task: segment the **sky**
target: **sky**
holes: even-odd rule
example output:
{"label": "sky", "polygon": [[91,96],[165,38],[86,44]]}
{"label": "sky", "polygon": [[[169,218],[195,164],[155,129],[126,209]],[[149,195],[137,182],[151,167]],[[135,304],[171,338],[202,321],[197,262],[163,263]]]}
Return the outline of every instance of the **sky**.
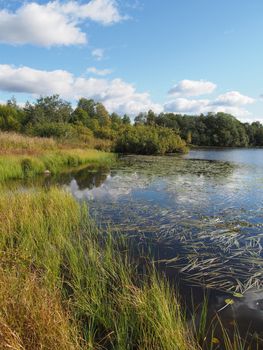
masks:
{"label": "sky", "polygon": [[232,114],[244,122],[263,121],[263,0],[82,0],[49,0],[22,1],[14,0],[0,0],[0,99],[1,103],[14,96],[21,105],[27,100],[32,101],[40,95],[58,94],[75,105],[80,97],[92,98],[103,103],[110,112],[126,113],[132,116],[151,109],[158,113],[165,112],[196,114],[221,111]]}

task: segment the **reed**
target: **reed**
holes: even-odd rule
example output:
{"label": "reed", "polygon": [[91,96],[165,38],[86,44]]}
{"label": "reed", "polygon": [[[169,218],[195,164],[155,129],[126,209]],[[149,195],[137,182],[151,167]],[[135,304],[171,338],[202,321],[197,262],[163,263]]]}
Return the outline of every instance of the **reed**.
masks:
{"label": "reed", "polygon": [[[80,205],[65,191],[55,188],[47,190],[38,190],[24,193],[1,190],[0,207],[0,349],[88,349],[147,350],[151,349],[170,350],[195,350],[200,349],[192,327],[187,324],[175,291],[164,277],[160,277],[151,264],[144,274],[138,273],[138,268],[131,256],[131,250],[128,241],[124,236],[110,231],[101,232],[89,217],[86,206]],[[240,350],[237,346],[234,350]]]}
{"label": "reed", "polygon": [[178,302],[166,283],[152,271],[147,278],[135,276],[136,266],[132,264],[127,254],[127,248],[125,239],[113,237],[111,233],[102,234],[88,217],[86,209],[78,205],[69,194],[54,188],[48,191],[38,191],[31,193],[2,193],[0,203],[0,216],[1,220],[0,235],[0,295],[4,296],[1,307],[1,334],[8,333],[9,344],[16,342],[15,348],[20,349],[52,349],[50,342],[54,342],[55,348],[74,349],[98,349],[102,348],[113,349],[196,349],[193,338],[187,328]]}
{"label": "reed", "polygon": [[0,155],[9,154],[29,154],[34,155],[44,152],[57,149],[58,144],[54,139],[48,138],[31,137],[15,133],[7,132],[0,132]]}

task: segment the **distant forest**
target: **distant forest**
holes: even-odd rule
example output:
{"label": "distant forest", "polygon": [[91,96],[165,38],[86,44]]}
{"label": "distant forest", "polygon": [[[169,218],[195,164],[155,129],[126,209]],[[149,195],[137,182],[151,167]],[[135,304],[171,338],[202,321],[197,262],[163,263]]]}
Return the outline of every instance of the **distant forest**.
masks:
{"label": "distant forest", "polygon": [[[102,149],[125,153],[150,154],[161,154],[177,152],[187,152],[187,145],[218,147],[238,147],[263,146],[263,126],[260,122],[242,123],[230,114],[221,113],[192,116],[169,113],[156,114],[151,110],[147,113],[141,113],[134,118],[134,123],[131,123],[131,118],[127,115],[121,116],[116,113],[109,113],[103,104],[90,99],[82,98],[78,101],[77,107],[73,109],[70,103],[62,99],[57,95],[38,98],[34,103],[27,102],[23,108],[18,106],[15,99],[11,99],[4,105],[0,105],[0,130],[4,131],[21,133],[33,136],[60,138],[64,142],[77,142],[97,147]],[[100,139],[99,143],[94,141]]]}

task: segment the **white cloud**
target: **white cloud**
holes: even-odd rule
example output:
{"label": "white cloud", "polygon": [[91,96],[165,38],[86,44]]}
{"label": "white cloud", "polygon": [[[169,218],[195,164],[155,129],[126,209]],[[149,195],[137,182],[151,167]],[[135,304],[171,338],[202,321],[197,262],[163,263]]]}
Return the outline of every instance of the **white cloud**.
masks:
{"label": "white cloud", "polygon": [[97,49],[92,50],[92,55],[96,60],[100,61],[104,58],[105,50],[100,48],[95,48]]}
{"label": "white cloud", "polygon": [[167,112],[196,115],[201,113],[206,114],[209,112],[223,112],[231,114],[239,118],[246,118],[250,116],[250,114],[244,107],[255,102],[255,100],[249,96],[243,95],[237,91],[230,91],[213,99],[198,99],[186,98],[193,96],[198,96],[211,93],[216,89],[216,84],[206,81],[182,80],[169,91],[170,100],[164,106],[164,110]]}
{"label": "white cloud", "polygon": [[200,80],[197,81],[193,80],[182,80],[171,89],[169,90],[168,94],[177,97],[183,97],[198,96],[212,93],[216,88],[216,84],[213,83],[208,81]]}
{"label": "white cloud", "polygon": [[8,65],[0,65],[0,90],[15,93],[15,92],[46,95],[49,94],[60,94],[63,98],[70,99],[77,99],[81,97],[91,98],[104,103],[107,109],[111,112],[125,113],[134,114],[151,109],[158,113],[162,111],[162,106],[152,102],[148,93],[138,93],[133,85],[126,82],[121,79],[117,79],[109,80],[110,79],[76,77],[69,72],[61,70],[47,71],[38,70],[27,67],[15,67]]}
{"label": "white cloud", "polygon": [[95,67],[89,67],[87,70],[88,73],[90,73],[100,76],[104,76],[108,75],[112,73],[112,70],[108,69],[98,69]]}
{"label": "white cloud", "polygon": [[215,113],[220,112],[228,113],[233,115],[239,118],[249,117],[250,113],[244,108],[243,108],[242,104],[236,103],[237,104],[232,103],[232,105],[215,103],[215,101],[211,100],[205,100],[178,98],[168,102],[164,106],[165,112],[170,112],[184,114],[197,115],[202,113],[205,114],[211,112]]}
{"label": "white cloud", "polygon": [[238,105],[238,106],[251,104],[255,102],[253,98],[241,94],[237,91],[231,91],[217,97],[213,103],[214,105],[218,105],[231,106],[229,107],[234,106]]}
{"label": "white cloud", "polygon": [[[166,103],[162,106],[153,102],[147,92],[139,93],[132,84],[128,83],[121,79],[108,79],[104,77],[78,77],[67,71],[63,70],[58,70],[48,71],[33,69],[29,67],[17,67],[0,64],[0,90],[12,93],[24,93],[32,95],[39,95],[60,94],[64,99],[76,100],[81,97],[92,98],[103,103],[110,112],[114,111],[121,114],[127,113],[133,115],[153,109],[157,114],[163,111],[168,112],[196,115],[201,113],[205,114],[209,112],[222,112],[229,113],[244,121],[252,120],[253,118],[245,107],[256,100],[237,91],[231,91],[221,95],[213,99],[192,99],[180,97],[174,98]],[[100,71],[94,67],[89,67],[89,71],[96,74],[101,73],[106,74],[105,70]]]}
{"label": "white cloud", "polygon": [[173,112],[185,114],[198,114],[203,113],[203,112],[209,104],[209,100],[198,100],[182,98],[176,98],[176,99],[169,102],[165,104],[165,111],[169,112]]}
{"label": "white cloud", "polygon": [[12,44],[31,44],[48,47],[52,46],[61,45],[83,44],[87,42],[87,38],[86,33],[81,30],[80,23],[85,20],[92,20],[104,25],[112,24],[120,21],[125,18],[120,15],[117,4],[114,0],[92,0],[87,4],[82,5],[75,1],[70,1],[66,3],[62,3],[59,1],[51,1],[42,5],[35,2],[26,3],[19,8],[13,13],[5,9],[0,10],[0,42]]}
{"label": "white cloud", "polygon": [[119,22],[127,18],[128,17],[120,15],[117,4],[116,0],[92,0],[87,4],[80,5],[75,1],[70,1],[62,6],[63,12],[70,15],[74,15],[77,18],[82,18],[80,19],[88,18],[92,20],[102,24],[107,25]]}
{"label": "white cloud", "polygon": [[62,95],[66,95],[70,93],[70,87],[74,81],[74,77],[69,72],[61,70],[49,71],[34,70],[34,69],[27,67],[23,67],[15,68],[9,65],[0,65],[0,89],[3,91],[16,92],[38,94],[49,94],[51,90],[54,94],[56,91]]}

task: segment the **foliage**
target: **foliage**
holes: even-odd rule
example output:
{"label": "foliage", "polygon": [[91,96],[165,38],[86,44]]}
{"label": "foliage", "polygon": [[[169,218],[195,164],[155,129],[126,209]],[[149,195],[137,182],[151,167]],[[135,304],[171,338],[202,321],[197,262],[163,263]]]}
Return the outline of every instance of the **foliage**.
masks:
{"label": "foliage", "polygon": [[10,105],[6,104],[8,105],[0,105],[0,130],[5,131],[15,131],[19,132],[21,129],[21,125],[23,121],[24,115],[23,111],[21,110],[15,106]]}
{"label": "foliage", "polygon": [[57,95],[38,98],[34,104],[28,102],[24,108],[20,108],[11,100],[8,105],[0,105],[0,130],[17,131],[33,136],[52,138],[65,142],[74,144],[78,143],[80,147],[85,147],[88,145],[94,148],[122,152],[149,154],[164,154],[170,152],[180,152],[186,149],[183,142],[178,134],[166,128],[155,126],[155,114],[150,110],[145,118],[145,126],[138,127],[131,124],[130,117],[126,113],[123,117],[114,112],[110,115],[103,104],[90,99],[82,98],[78,101],[77,107],[73,110],[69,102],[63,100]]}
{"label": "foliage", "polygon": [[133,126],[128,115],[121,116],[116,113],[109,114],[104,105],[91,99],[81,98],[78,102],[77,107],[73,110],[70,103],[61,99],[58,95],[39,97],[34,104],[28,102],[24,108],[20,108],[14,100],[8,101],[6,105],[0,105],[0,130],[20,132],[34,136],[47,137],[53,137],[57,139],[81,143],[81,139],[86,144],[97,148],[122,152],[145,154],[162,154],[186,150],[183,140],[189,145],[216,147],[236,147],[263,146],[263,126],[260,122],[242,123],[230,114],[220,112],[215,114],[211,113],[205,115],[193,116],[170,113],[161,113],[157,115],[151,109],[146,113],[141,113],[135,116]]}
{"label": "foliage", "polygon": [[232,147],[246,147],[250,144],[249,137],[243,124],[231,115],[223,113],[212,114],[196,116],[185,116],[170,113],[159,115],[156,119],[156,123],[159,125],[165,126],[179,131],[180,136],[185,139],[190,143],[200,146]]}
{"label": "foliage", "polygon": [[27,124],[31,124],[48,122],[65,123],[69,122],[72,112],[72,108],[69,102],[62,100],[57,94],[52,96],[47,96],[38,98],[34,104],[27,103],[24,109],[26,114],[25,125],[26,129]]}
{"label": "foliage", "polygon": [[125,153],[148,154],[161,154],[179,152],[185,152],[186,148],[185,142],[174,132],[168,128],[156,127],[141,125],[136,125],[135,127],[131,126],[125,127],[117,138],[116,144],[116,148],[117,152]]}
{"label": "foliage", "polygon": [[31,126],[30,132],[33,136],[44,137],[50,138],[51,137],[63,139],[72,139],[77,137],[77,132],[75,128],[70,124],[58,122],[59,123],[51,122],[44,122],[40,123],[36,123],[32,128]]}

